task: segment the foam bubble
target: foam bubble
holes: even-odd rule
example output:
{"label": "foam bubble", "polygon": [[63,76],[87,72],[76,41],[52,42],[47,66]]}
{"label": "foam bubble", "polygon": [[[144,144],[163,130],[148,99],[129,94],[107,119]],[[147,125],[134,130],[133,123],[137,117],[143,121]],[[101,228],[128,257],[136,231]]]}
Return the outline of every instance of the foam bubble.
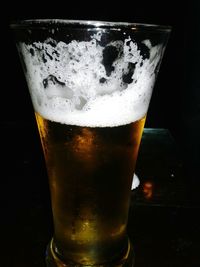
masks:
{"label": "foam bubble", "polygon": [[[157,70],[162,54],[162,45],[152,46],[150,40],[145,40],[141,43],[141,47],[129,37],[123,41],[120,40],[111,42],[104,47],[100,45],[101,34],[94,34],[89,41],[78,41],[74,40],[69,43],[58,42],[50,38],[43,42],[35,42],[31,44],[20,43],[19,48],[23,57],[26,68],[26,77],[30,91],[35,111],[39,113],[45,118],[54,121],[67,124],[85,126],[96,127],[115,126],[127,124],[138,120],[146,115],[154,84]],[[141,48],[146,52],[142,53]]]}

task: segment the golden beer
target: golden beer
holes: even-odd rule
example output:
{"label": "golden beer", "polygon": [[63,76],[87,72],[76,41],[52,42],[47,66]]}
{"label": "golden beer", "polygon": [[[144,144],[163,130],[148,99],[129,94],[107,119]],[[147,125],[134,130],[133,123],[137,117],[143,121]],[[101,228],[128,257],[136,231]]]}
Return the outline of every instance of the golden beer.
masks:
{"label": "golden beer", "polygon": [[54,230],[53,247],[54,253],[65,262],[72,262],[76,264],[88,265],[101,264],[115,261],[126,253],[128,246],[128,239],[126,233],[126,229],[132,180],[142,132],[144,126],[145,118],[130,124],[116,127],[84,127],[68,125],[50,121],[45,119],[36,112],[36,117],[41,138],[48,172],[52,203],[53,216],[54,220]]}
{"label": "golden beer", "polygon": [[120,267],[132,267],[134,262],[134,254],[126,232],[132,181],[141,137],[153,89],[170,30],[167,26],[139,24],[124,22],[84,21],[75,21],[55,19],[44,20],[26,20],[11,24],[15,34],[17,46],[22,63],[38,125],[48,173],[51,196],[54,225],[54,234],[46,253],[46,262],[48,267],[73,267],[77,266]]}

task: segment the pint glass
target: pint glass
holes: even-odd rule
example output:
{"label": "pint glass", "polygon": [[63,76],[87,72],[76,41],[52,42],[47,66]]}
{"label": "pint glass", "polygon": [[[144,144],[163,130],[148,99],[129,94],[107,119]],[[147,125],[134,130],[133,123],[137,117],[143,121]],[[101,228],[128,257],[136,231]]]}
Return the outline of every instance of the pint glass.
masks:
{"label": "pint glass", "polygon": [[48,266],[133,266],[133,251],[126,231],[131,191],[131,185],[144,124],[153,88],[170,31],[169,27],[152,25],[116,22],[52,20],[29,20],[11,24],[14,32],[18,49],[33,104],[47,168],[51,197],[54,226],[54,235],[48,246],[46,261]]}

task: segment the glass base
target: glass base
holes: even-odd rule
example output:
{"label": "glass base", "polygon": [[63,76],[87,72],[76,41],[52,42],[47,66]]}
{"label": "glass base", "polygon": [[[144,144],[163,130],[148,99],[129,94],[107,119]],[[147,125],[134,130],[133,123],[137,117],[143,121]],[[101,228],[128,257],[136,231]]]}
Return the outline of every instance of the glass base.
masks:
{"label": "glass base", "polygon": [[133,267],[134,265],[134,260],[135,258],[133,248],[131,243],[129,240],[128,248],[126,253],[123,257],[123,258],[115,262],[111,262],[103,264],[91,265],[82,265],[74,263],[75,264],[69,263],[65,263],[60,260],[54,252],[53,249],[53,240],[51,240],[51,241],[47,248],[46,255],[46,263],[47,267],[90,267]]}

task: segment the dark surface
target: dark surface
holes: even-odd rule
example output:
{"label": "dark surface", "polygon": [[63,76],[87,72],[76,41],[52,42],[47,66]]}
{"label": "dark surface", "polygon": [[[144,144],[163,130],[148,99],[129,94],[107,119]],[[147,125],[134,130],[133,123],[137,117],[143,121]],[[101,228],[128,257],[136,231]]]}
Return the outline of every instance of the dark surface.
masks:
{"label": "dark surface", "polygon": [[[168,130],[160,129],[145,129],[143,136],[136,172],[140,180],[140,186],[133,191],[128,226],[128,231],[136,253],[136,262],[135,267],[195,267],[200,266],[200,220],[199,216],[200,208],[200,199],[199,194],[200,184],[197,178],[194,183],[190,181],[189,171],[184,167],[181,157],[174,141]],[[3,198],[1,210],[1,259],[0,266],[5,267],[9,266],[32,267],[44,267],[45,250],[53,232],[48,183],[38,135],[35,124],[18,125],[14,123],[6,124],[0,126],[3,134],[3,140],[9,140],[9,142],[2,142],[1,149],[4,160],[2,166],[2,171],[1,194]]]}
{"label": "dark surface", "polygon": [[129,220],[129,233],[133,243],[136,253],[136,267],[195,267],[200,266],[200,220],[199,216],[200,208],[200,200],[199,196],[200,184],[198,179],[192,182],[189,175],[190,171],[183,164],[181,157],[174,141],[168,130],[162,129],[146,129],[144,133],[137,165],[137,173],[141,182],[139,188],[133,191]]}

